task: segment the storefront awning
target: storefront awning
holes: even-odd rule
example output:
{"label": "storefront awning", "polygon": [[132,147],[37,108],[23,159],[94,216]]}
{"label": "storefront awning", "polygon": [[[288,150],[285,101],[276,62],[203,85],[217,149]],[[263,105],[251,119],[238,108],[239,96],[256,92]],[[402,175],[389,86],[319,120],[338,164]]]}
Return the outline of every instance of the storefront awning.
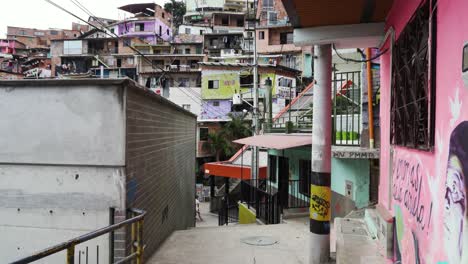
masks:
{"label": "storefront awning", "polygon": [[236,140],[233,142],[240,144],[249,145],[279,150],[297,147],[301,146],[312,145],[312,134],[306,135],[293,135],[289,134],[289,135],[268,134],[266,135],[259,135]]}

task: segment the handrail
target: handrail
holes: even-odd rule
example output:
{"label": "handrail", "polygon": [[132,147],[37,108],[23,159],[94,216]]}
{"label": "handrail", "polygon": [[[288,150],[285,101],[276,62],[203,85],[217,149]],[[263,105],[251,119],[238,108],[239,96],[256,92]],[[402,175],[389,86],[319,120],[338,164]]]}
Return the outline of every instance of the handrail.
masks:
{"label": "handrail", "polygon": [[[132,238],[136,235],[138,240],[136,244],[137,250],[136,252],[132,254],[132,258],[137,257],[137,263],[141,263],[141,258],[143,251],[143,246],[141,241],[142,237],[142,225],[146,212],[142,210],[133,208],[127,210],[134,215],[137,215],[131,218],[115,224],[96,230],[78,237],[74,238],[62,243],[52,246],[27,257],[21,259],[13,262],[10,264],[24,264],[39,260],[64,250],[67,250],[67,263],[74,264],[74,250],[76,245],[80,244],[105,234],[116,230],[122,227],[132,224]],[[137,223],[138,234],[134,234],[133,224]]]}

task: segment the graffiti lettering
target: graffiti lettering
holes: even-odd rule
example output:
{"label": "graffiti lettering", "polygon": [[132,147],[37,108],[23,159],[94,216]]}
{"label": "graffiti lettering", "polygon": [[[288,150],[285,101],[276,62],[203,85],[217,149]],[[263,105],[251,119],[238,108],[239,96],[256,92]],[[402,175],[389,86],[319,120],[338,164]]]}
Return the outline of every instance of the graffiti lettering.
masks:
{"label": "graffiti lettering", "polygon": [[374,159],[378,158],[378,153],[368,152],[357,152],[337,151],[333,151],[332,155],[333,155],[334,158],[339,158],[358,159]]}
{"label": "graffiti lettering", "polygon": [[331,189],[325,186],[318,186],[311,184],[310,211],[310,218],[319,221],[330,221],[331,214],[330,213]]}
{"label": "graffiti lettering", "polygon": [[[392,193],[393,199],[398,202],[403,204],[408,211],[415,219],[423,231],[428,223],[429,225],[431,210],[429,212],[429,217],[425,218],[426,213],[424,204],[421,204],[422,186],[422,181],[423,177],[420,163],[413,164],[403,159],[399,159],[394,167]],[[432,202],[431,200],[430,208],[432,208]]]}
{"label": "graffiti lettering", "polygon": [[311,205],[311,206],[316,213],[321,216],[324,217],[328,214],[328,211],[330,207],[330,203],[321,197],[320,197],[316,195],[312,195],[311,199],[313,202]]}

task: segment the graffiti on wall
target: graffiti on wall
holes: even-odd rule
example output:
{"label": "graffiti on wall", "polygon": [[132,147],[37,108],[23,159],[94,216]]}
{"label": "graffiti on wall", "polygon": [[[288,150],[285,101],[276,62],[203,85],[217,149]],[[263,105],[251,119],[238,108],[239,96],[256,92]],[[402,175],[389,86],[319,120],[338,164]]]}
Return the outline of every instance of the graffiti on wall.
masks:
{"label": "graffiti on wall", "polygon": [[330,221],[331,214],[330,209],[331,190],[330,187],[314,185],[312,183],[311,187],[310,208],[310,219],[313,219],[317,221]]}
{"label": "graffiti on wall", "polygon": [[392,196],[395,201],[404,207],[417,222],[420,229],[423,230],[429,226],[432,212],[432,201],[428,204],[424,204],[424,199],[420,199],[424,194],[422,189],[423,171],[422,165],[418,162],[413,162],[402,158],[395,160],[394,169],[392,192]]}
{"label": "graffiti on wall", "polygon": [[446,172],[446,177],[444,201],[444,215],[443,219],[444,239],[445,250],[449,263],[468,263],[468,239],[466,234],[468,234],[468,220],[467,199],[468,181],[466,177],[468,173],[468,121],[464,121],[454,129],[450,137],[450,142],[447,167]]}

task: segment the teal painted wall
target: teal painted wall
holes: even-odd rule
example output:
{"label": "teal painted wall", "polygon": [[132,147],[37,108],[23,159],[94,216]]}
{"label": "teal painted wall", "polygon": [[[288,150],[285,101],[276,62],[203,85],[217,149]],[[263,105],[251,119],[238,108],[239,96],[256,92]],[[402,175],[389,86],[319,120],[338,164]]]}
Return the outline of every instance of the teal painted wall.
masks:
{"label": "teal painted wall", "polygon": [[370,171],[370,165],[369,160],[363,159],[340,159],[332,158],[332,178],[331,182],[332,190],[340,194],[346,195],[346,180],[353,182],[353,199],[355,202],[357,207],[360,208],[367,206],[369,202],[369,193]]}
{"label": "teal painted wall", "polygon": [[[311,147],[299,147],[297,148],[288,149],[282,150],[269,150],[268,153],[270,155],[286,157],[289,159],[289,180],[299,180],[299,160],[311,160]],[[307,196],[300,194],[298,189],[293,191],[293,188],[298,188],[298,186],[289,186],[289,194],[297,194],[297,198],[304,200],[308,200],[309,198]],[[276,184],[268,181],[268,184],[277,189],[280,176],[278,173]]]}
{"label": "teal painted wall", "polygon": [[[353,182],[353,199],[355,202],[357,207],[360,208],[367,206],[369,202],[370,165],[369,160],[361,159],[338,159],[332,158],[332,171],[331,190],[345,196],[346,194],[346,180]],[[271,155],[287,157],[289,160],[289,180],[299,180],[299,160],[311,160],[311,147],[302,147],[285,150],[269,150],[267,154]],[[277,188],[277,183],[268,182],[272,187]],[[292,190],[290,185],[290,193],[299,193],[296,191]],[[308,199],[306,196],[297,198]]]}
{"label": "teal painted wall", "polygon": [[302,76],[305,77],[312,77],[312,56],[309,54],[305,54],[304,63],[303,72]]}

